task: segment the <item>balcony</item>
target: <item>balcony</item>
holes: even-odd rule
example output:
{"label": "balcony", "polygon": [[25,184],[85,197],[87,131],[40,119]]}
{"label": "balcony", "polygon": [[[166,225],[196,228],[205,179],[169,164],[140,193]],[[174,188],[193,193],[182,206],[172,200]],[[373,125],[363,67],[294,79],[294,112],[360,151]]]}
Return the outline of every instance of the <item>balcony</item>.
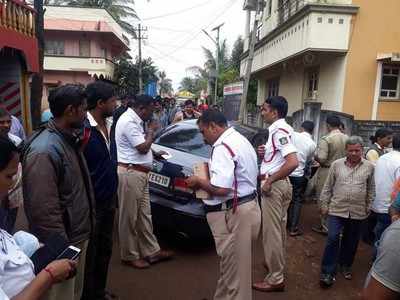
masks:
{"label": "balcony", "polygon": [[0,0],[0,27],[4,27],[30,37],[35,37],[35,10],[27,5],[25,2],[17,0]]}
{"label": "balcony", "polygon": [[[347,4],[348,0],[339,0],[333,1],[323,0],[286,0],[276,12],[275,16],[277,21],[276,26],[270,30],[256,43],[252,69],[253,73],[289,59],[309,52],[322,52],[345,53],[348,51],[351,31],[351,24],[352,16],[357,13],[359,7]],[[245,69],[247,52],[242,56],[241,73],[243,75]],[[266,26],[271,24],[265,23],[262,25]]]}
{"label": "balcony", "polygon": [[114,73],[114,63],[108,59],[96,57],[84,57],[52,56],[46,55],[44,59],[44,71],[62,71],[66,72],[70,71],[81,72],[87,72],[91,76],[96,76],[100,77],[102,75],[103,77],[111,79]]}

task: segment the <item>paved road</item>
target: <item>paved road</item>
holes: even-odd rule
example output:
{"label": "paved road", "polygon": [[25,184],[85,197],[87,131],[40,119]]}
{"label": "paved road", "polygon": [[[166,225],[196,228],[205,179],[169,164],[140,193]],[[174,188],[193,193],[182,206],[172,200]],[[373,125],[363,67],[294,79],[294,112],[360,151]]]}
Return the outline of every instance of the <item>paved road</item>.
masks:
{"label": "paved road", "polygon": [[[195,300],[212,299],[213,292],[215,287],[218,273],[218,260],[213,245],[207,246],[200,246],[178,238],[163,236],[161,244],[174,250],[177,254],[174,260],[153,266],[146,270],[136,270],[120,264],[117,242],[115,245],[110,274],[109,285],[112,291],[118,294],[122,300],[136,299],[141,300]],[[354,279],[347,282],[341,275],[332,289],[328,290],[321,290],[318,284],[320,261],[324,245],[324,238],[310,231],[311,225],[317,221],[316,206],[310,204],[305,206],[303,215],[305,232],[305,236],[288,239],[288,249],[287,254],[288,260],[287,289],[285,293],[266,294],[254,291],[254,299],[279,299],[292,300],[328,299],[333,300],[358,299],[362,287],[369,268],[370,247],[361,242],[354,266]],[[256,246],[253,277],[257,280],[262,279],[264,275],[263,259],[261,241],[258,241]]]}

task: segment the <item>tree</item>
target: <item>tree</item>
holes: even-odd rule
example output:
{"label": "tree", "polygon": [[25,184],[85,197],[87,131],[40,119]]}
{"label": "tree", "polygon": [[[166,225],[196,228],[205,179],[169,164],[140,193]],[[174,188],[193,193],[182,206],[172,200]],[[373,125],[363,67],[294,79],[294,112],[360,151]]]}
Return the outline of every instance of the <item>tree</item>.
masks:
{"label": "tree", "polygon": [[[114,81],[119,85],[121,93],[138,94],[139,92],[139,84],[137,79],[139,74],[138,63],[138,57],[136,57],[135,62],[125,56],[120,58],[116,65],[114,77]],[[158,79],[157,74],[158,70],[150,56],[149,58],[142,59],[142,68],[143,84],[145,85],[152,81],[157,81]]]}
{"label": "tree", "polygon": [[240,72],[240,66],[241,60],[240,58],[243,53],[244,47],[244,42],[241,36],[239,36],[235,42],[231,53],[230,62],[231,67],[238,72],[238,75]]}
{"label": "tree", "polygon": [[173,91],[172,84],[172,80],[168,78],[167,79],[166,72],[164,71],[160,71],[158,74],[159,94],[162,95],[171,93]]}

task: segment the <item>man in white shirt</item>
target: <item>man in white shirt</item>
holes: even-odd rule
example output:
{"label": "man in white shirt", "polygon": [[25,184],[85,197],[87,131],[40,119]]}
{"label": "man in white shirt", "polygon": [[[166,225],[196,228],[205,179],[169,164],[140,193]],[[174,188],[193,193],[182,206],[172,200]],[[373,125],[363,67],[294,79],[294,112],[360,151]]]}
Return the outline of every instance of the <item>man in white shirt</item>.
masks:
{"label": "man in white shirt", "polygon": [[206,142],[213,147],[209,163],[209,171],[210,179],[204,179],[194,176],[187,179],[188,186],[207,191],[211,198],[204,201],[207,214],[207,220],[214,237],[217,252],[220,259],[220,275],[215,294],[213,299],[252,300],[251,282],[252,278],[252,242],[257,238],[261,223],[261,214],[256,195],[258,170],[256,153],[249,141],[234,129],[227,127],[227,120],[221,112],[212,109],[204,112],[197,122]]}
{"label": "man in white shirt", "polygon": [[377,243],[380,239],[382,234],[385,230],[392,223],[388,211],[392,201],[391,197],[394,187],[395,182],[400,179],[400,135],[398,134],[393,136],[393,151],[383,155],[379,158],[376,164],[374,178],[375,178],[376,194],[374,201],[373,201],[371,209],[376,216],[377,223],[374,230],[375,238],[375,252],[377,247]]}
{"label": "man in white shirt", "polygon": [[269,137],[265,146],[260,146],[258,151],[260,156],[263,160],[261,166],[260,172],[262,199],[263,227],[263,242],[265,261],[268,271],[264,281],[253,284],[253,288],[260,291],[267,292],[283,291],[285,287],[284,275],[285,263],[287,213],[292,197],[292,187],[289,181],[288,177],[298,166],[297,151],[292,142],[293,128],[284,121],[288,111],[288,104],[286,98],[279,96],[275,96],[267,99],[263,105],[261,113],[265,122],[269,124]]}
{"label": "man in white shirt", "polygon": [[154,107],[154,101],[152,97],[145,95],[139,95],[136,99],[131,108],[130,107],[122,114],[117,123],[116,128],[115,135],[117,150],[119,184],[118,188],[119,208],[119,230],[121,258],[122,262],[135,268],[142,269],[150,267],[150,265],[170,258],[173,254],[169,251],[161,250],[157,240],[153,232],[150,203],[149,192],[148,174],[152,167],[153,159],[153,154],[151,148],[158,125],[154,122],[149,123],[146,132],[144,130],[144,123],[152,118]]}
{"label": "man in white shirt", "polygon": [[288,220],[289,236],[297,236],[302,234],[301,230],[298,227],[300,218],[302,203],[307,186],[308,181],[306,176],[309,171],[305,168],[309,168],[313,159],[316,148],[316,143],[312,140],[312,135],[314,128],[314,123],[311,121],[304,121],[301,126],[301,132],[293,132],[292,141],[297,150],[297,157],[299,164],[295,171],[288,177],[293,187],[292,194],[292,201],[289,207],[288,214]]}

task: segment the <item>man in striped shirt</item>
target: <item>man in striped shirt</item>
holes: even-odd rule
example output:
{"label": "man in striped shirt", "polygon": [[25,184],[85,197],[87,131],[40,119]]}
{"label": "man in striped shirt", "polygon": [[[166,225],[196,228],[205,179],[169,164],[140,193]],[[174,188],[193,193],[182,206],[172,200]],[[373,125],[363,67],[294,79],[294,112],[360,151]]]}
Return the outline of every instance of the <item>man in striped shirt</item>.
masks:
{"label": "man in striped shirt", "polygon": [[324,186],[320,198],[322,215],[328,215],[328,236],[325,249],[322,260],[320,283],[321,287],[328,288],[334,283],[336,271],[338,266],[345,279],[350,280],[352,279],[351,269],[357,249],[361,233],[362,220],[366,219],[369,213],[370,207],[375,194],[374,175],[374,165],[362,157],[363,142],[360,137],[355,136],[348,138],[345,145],[346,157],[337,160],[332,163]]}

